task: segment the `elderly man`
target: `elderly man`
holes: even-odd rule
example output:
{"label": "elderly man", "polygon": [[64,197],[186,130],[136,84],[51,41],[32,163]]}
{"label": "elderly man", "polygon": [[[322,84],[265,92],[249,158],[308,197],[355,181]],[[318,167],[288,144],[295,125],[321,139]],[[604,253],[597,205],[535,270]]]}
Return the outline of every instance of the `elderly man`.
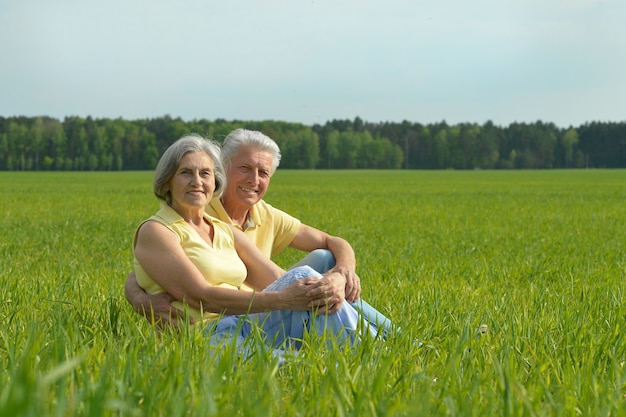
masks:
{"label": "elderly man", "polygon": [[[225,138],[222,148],[222,155],[227,177],[226,189],[221,199],[213,199],[207,209],[207,213],[242,230],[267,257],[275,256],[287,247],[310,253],[294,266],[308,265],[325,276],[324,296],[339,304],[345,300],[353,304],[370,324],[376,326],[386,334],[391,330],[392,326],[389,320],[360,298],[361,289],[360,280],[355,271],[356,263],[354,251],[347,241],[302,223],[297,219],[267,204],[263,198],[269,186],[270,179],[278,167],[281,156],[278,145],[269,137],[260,132],[241,129],[236,129]],[[177,325],[177,319],[182,317],[182,312],[171,307],[170,302],[174,300],[168,294],[149,296],[137,285],[134,273],[130,273],[125,285],[126,297],[136,310],[152,320]]]}

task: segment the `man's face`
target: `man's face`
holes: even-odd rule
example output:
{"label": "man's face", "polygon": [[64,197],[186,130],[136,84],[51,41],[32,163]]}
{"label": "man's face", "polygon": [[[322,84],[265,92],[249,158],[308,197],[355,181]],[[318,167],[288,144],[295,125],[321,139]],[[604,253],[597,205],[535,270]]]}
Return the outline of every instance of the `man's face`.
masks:
{"label": "man's face", "polygon": [[231,203],[241,204],[250,207],[262,199],[269,185],[272,162],[272,157],[269,152],[261,150],[253,145],[246,145],[240,147],[238,152],[231,158],[230,165],[227,171],[227,186],[224,197]]}

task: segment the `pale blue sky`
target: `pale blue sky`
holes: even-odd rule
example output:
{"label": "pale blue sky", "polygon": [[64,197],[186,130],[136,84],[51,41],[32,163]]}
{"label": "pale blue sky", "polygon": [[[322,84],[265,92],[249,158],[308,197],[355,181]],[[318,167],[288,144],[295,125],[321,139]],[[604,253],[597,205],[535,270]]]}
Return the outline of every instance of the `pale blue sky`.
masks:
{"label": "pale blue sky", "polygon": [[493,122],[500,125],[541,120],[565,127],[592,121],[625,121],[626,113],[626,0],[264,0],[181,0],[0,0],[0,117],[47,115],[61,119],[70,115],[131,119],[169,115],[186,119],[282,120],[312,124],[358,116],[367,121],[457,122]]}

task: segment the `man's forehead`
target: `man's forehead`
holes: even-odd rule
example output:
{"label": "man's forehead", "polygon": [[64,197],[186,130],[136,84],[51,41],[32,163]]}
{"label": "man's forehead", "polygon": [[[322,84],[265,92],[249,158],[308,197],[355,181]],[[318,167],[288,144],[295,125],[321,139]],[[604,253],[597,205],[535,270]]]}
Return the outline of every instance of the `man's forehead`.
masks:
{"label": "man's forehead", "polygon": [[271,167],[273,160],[271,153],[262,149],[257,148],[253,147],[242,147],[233,157],[232,159],[236,159],[240,163],[247,164],[245,165],[264,166]]}

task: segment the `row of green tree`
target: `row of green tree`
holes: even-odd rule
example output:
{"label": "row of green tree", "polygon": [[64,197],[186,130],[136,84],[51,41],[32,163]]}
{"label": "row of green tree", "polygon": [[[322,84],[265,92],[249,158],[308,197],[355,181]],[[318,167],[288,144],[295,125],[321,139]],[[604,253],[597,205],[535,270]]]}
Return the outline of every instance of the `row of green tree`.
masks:
{"label": "row of green tree", "polygon": [[67,117],[62,120],[48,117],[0,117],[0,170],[153,170],[160,155],[173,141],[191,131],[221,141],[231,130],[241,127],[261,131],[276,140],[283,155],[281,167],[296,169],[532,169],[601,167],[606,168],[626,168],[626,122],[592,122],[576,127],[560,128],[551,123],[513,123],[508,126],[498,126],[489,121],[481,125],[468,123],[449,125],[445,122],[426,124],[403,122],[369,123],[357,117],[353,120],[335,120],[311,126],[279,121],[196,120],[186,121],[166,115],[158,118],[134,120]]}

